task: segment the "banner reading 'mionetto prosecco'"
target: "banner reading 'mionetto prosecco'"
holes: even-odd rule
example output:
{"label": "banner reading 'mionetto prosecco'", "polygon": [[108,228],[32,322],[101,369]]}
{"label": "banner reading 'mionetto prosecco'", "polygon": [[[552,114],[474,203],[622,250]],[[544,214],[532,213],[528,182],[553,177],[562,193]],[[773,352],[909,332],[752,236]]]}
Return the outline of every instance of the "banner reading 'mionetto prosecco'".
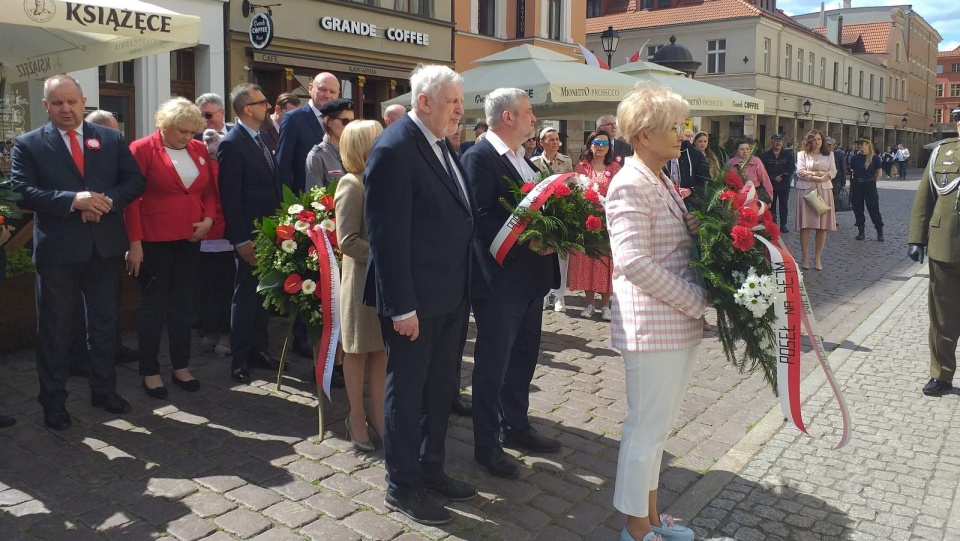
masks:
{"label": "banner reading 'mionetto prosecco'", "polygon": [[79,2],[56,0],[24,0],[14,2],[0,13],[0,62],[4,78],[9,82],[43,78],[58,73],[77,70],[174,50],[195,45],[200,38],[200,17],[180,14],[139,0],[86,0]]}

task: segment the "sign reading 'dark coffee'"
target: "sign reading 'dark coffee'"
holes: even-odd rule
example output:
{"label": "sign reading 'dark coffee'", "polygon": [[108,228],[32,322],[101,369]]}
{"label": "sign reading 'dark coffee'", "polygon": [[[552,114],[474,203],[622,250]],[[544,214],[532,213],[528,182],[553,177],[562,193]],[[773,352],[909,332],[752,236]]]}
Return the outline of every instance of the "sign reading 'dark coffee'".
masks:
{"label": "sign reading 'dark coffee'", "polygon": [[[330,16],[325,16],[320,19],[319,24],[324,30],[376,38],[378,35],[378,29],[375,24],[338,18]],[[409,43],[424,46],[429,46],[429,36],[427,33],[415,32],[391,27],[384,30],[383,37],[391,41]]]}

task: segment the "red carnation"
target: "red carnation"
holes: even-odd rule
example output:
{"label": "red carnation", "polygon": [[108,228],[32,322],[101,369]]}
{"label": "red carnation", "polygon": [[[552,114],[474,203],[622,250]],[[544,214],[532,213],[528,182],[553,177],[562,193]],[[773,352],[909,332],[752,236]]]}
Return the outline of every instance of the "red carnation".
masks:
{"label": "red carnation", "polygon": [[308,210],[304,210],[297,214],[297,219],[304,222],[311,224],[316,220],[316,214],[313,212]]}
{"label": "red carnation", "polygon": [[602,228],[602,223],[599,217],[591,215],[586,219],[585,224],[587,230],[592,231],[600,231]]}
{"label": "red carnation", "polygon": [[743,188],[743,180],[736,173],[732,171],[728,171],[724,178],[724,182],[729,186],[735,190],[739,190]]}
{"label": "red carnation", "polygon": [[522,194],[526,194],[528,193],[534,188],[536,184],[534,183],[526,183],[521,186],[521,192]]}
{"label": "red carnation", "polygon": [[738,249],[745,252],[754,246],[755,242],[754,234],[748,228],[738,225],[733,227],[731,234],[733,241],[733,246]]}
{"label": "red carnation", "polygon": [[295,232],[295,228],[291,225],[279,225],[276,229],[276,243],[279,244],[284,240],[292,240]]}
{"label": "red carnation", "polygon": [[560,198],[568,196],[572,193],[569,187],[564,184],[560,184],[560,185],[556,187],[553,193],[553,196]]}
{"label": "red carnation", "polygon": [[284,283],[283,287],[285,292],[292,295],[297,293],[301,290],[302,284],[302,277],[298,274],[292,274],[287,277]]}
{"label": "red carnation", "polygon": [[585,199],[592,202],[596,204],[600,204],[600,199],[599,194],[595,191],[591,189],[586,189],[583,194]]}
{"label": "red carnation", "polygon": [[769,212],[765,212],[761,217],[761,221],[770,238],[774,242],[778,242],[782,233],[774,220],[772,214]]}
{"label": "red carnation", "polygon": [[324,194],[319,200],[320,204],[324,207],[325,210],[330,211],[335,208],[335,204],[334,197],[328,194]]}
{"label": "red carnation", "polygon": [[735,193],[733,197],[733,206],[738,209],[744,206],[746,202],[747,198],[747,194],[743,193]]}
{"label": "red carnation", "polygon": [[316,254],[317,250],[315,246],[312,245],[308,247],[308,249],[307,253],[308,257],[314,257]]}
{"label": "red carnation", "polygon": [[760,220],[760,218],[755,209],[749,206],[739,209],[739,217],[738,224],[747,228],[752,228],[758,224]]}
{"label": "red carnation", "polygon": [[736,194],[734,191],[728,189],[723,191],[719,197],[720,201],[725,201],[733,198]]}

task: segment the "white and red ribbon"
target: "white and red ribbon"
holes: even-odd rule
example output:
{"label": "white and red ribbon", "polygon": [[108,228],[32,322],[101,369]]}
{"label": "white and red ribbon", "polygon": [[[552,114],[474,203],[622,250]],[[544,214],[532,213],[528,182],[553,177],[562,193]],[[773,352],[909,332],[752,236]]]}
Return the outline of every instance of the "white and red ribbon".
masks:
{"label": "white and red ribbon", "polygon": [[809,434],[803,420],[800,391],[801,375],[801,327],[805,331],[836,399],[842,418],[842,432],[840,440],[833,449],[839,449],[849,442],[851,431],[851,417],[828,361],[809,299],[797,268],[796,261],[781,239],[778,246],[762,236],[756,235],[767,249],[778,288],[778,297],[774,302],[776,339],[774,345],[774,356],[778,362],[777,383],[783,415],[803,433]]}
{"label": "white and red ribbon", "polygon": [[315,365],[315,373],[316,381],[321,382],[327,398],[331,400],[330,391],[331,378],[341,331],[341,325],[339,304],[340,298],[340,273],[334,250],[324,230],[317,225],[308,229],[307,232],[317,251],[319,266],[319,275],[318,285],[320,292],[322,319],[321,335],[318,345],[318,353]]}
{"label": "white and red ribbon", "polygon": [[[528,224],[513,212],[496,236],[489,250],[498,263],[502,266],[507,254],[525,229]],[[524,198],[517,206],[517,210],[526,209],[533,211],[538,211],[557,188],[571,178],[577,177],[571,173],[553,175],[539,182]]]}

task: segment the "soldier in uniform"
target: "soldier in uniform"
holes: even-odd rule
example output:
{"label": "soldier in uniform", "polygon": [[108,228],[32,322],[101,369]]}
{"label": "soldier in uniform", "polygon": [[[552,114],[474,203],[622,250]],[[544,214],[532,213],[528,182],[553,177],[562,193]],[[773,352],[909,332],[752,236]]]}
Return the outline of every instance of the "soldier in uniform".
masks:
{"label": "soldier in uniform", "polygon": [[[934,149],[919,186],[912,211],[908,255],[914,261],[922,263],[926,252],[929,257],[929,341],[931,353],[930,380],[923,388],[923,394],[930,396],[939,396],[951,390],[955,371],[957,342],[960,335],[960,278],[960,179],[960,139],[954,138],[944,141]],[[960,131],[960,107],[952,111],[952,117]]]}

